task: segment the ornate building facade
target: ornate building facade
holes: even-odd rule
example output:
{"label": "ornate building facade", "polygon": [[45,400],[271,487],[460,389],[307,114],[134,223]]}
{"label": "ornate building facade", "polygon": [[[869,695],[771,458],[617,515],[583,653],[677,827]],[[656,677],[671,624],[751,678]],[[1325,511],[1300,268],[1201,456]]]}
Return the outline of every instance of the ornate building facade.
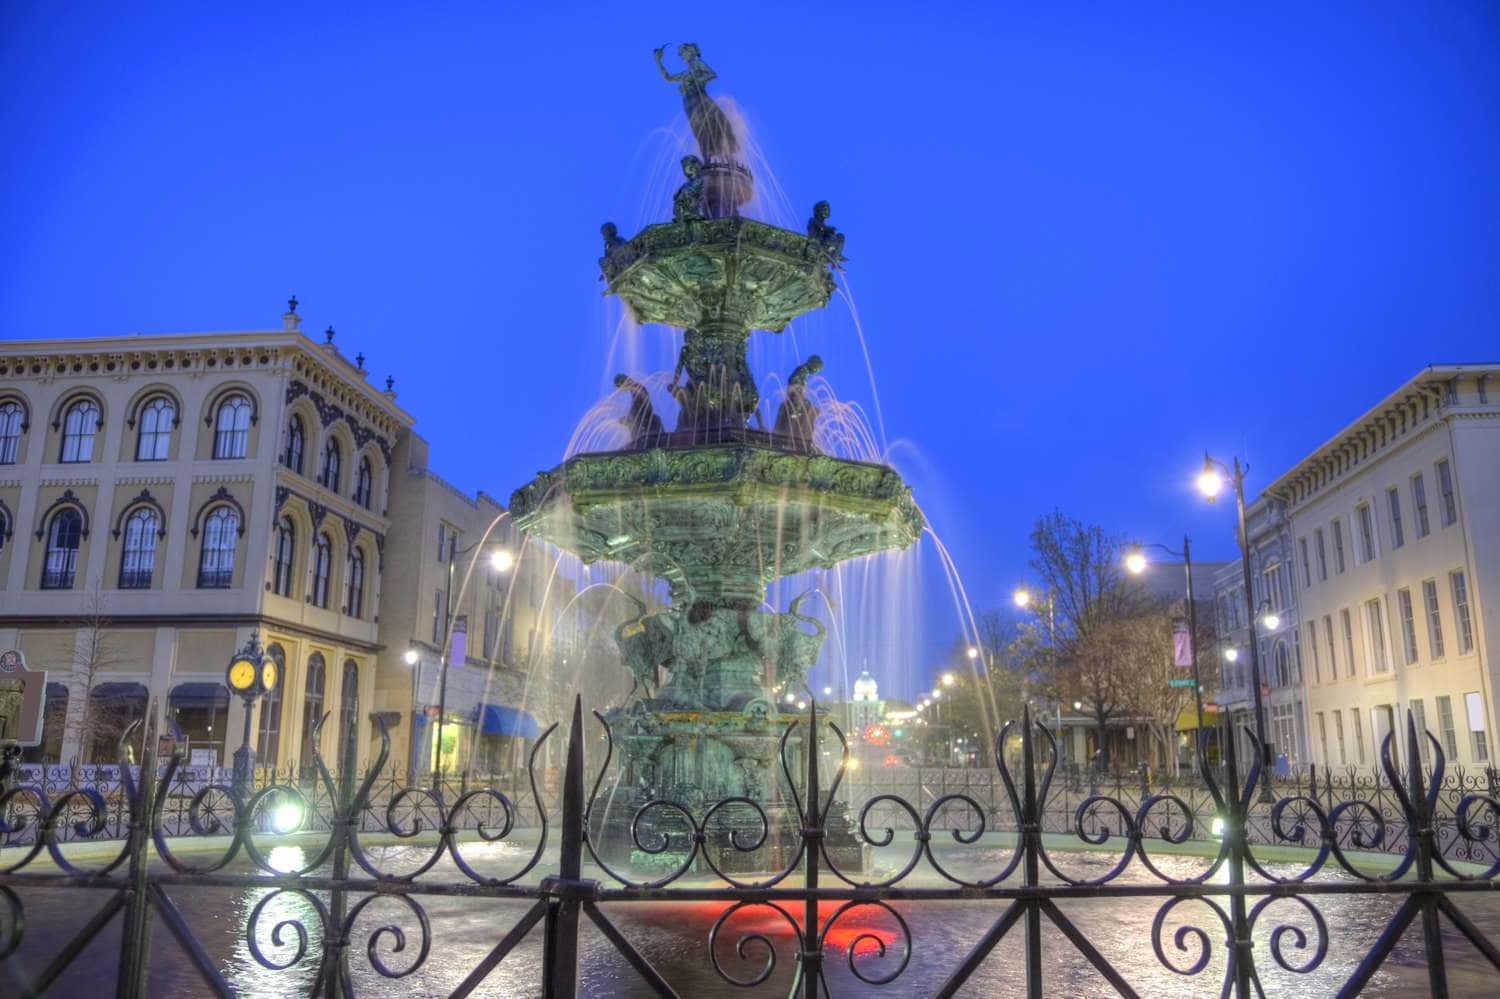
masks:
{"label": "ornate building facade", "polygon": [[[123,726],[153,706],[165,731],[175,731],[193,763],[225,765],[240,742],[245,707],[223,687],[225,665],[253,632],[282,667],[279,688],[250,709],[259,765],[308,766],[318,718],[330,715],[316,739],[324,757],[332,762],[341,731],[357,733],[357,765],[370,762],[377,711],[401,747],[401,723],[426,703],[402,654],[413,642],[433,637],[412,619],[421,593],[406,578],[392,595],[389,567],[435,539],[405,519],[438,482],[425,468],[426,448],[390,389],[369,385],[361,358],[351,362],[329,342],[317,345],[302,334],[293,308],[278,331],[11,342],[0,346],[0,648],[20,648],[31,667],[49,670],[43,744],[27,754],[34,761],[111,761]],[[469,501],[444,483],[440,490],[476,516],[500,511],[487,497]],[[490,704],[515,705],[520,683],[509,677]],[[488,608],[476,603],[472,620],[483,621]]]}

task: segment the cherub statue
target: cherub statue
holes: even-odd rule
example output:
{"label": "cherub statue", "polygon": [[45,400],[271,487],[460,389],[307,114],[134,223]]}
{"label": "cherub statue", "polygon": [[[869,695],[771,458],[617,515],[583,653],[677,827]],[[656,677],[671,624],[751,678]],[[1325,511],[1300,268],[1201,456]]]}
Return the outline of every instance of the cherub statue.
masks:
{"label": "cherub statue", "polygon": [[641,437],[660,434],[663,428],[660,418],[656,415],[648,392],[643,385],[625,374],[621,373],[614,378],[614,385],[628,394],[630,398],[629,408],[625,416],[619,420],[631,433],[632,441]]}
{"label": "cherub statue", "polygon": [[738,152],[738,142],[728,118],[722,109],[706,93],[706,85],[716,78],[716,73],[702,61],[698,47],[691,42],[678,45],[677,54],[685,65],[684,71],[675,74],[669,73],[663,63],[664,45],[654,50],[655,59],[662,76],[666,81],[678,84],[685,112],[703,158],[710,161],[734,160]]}
{"label": "cherub statue", "polygon": [[809,377],[821,370],[823,363],[819,355],[812,355],[792,372],[787,381],[786,395],[779,408],[774,429],[775,434],[783,435],[802,445],[811,446],[814,429],[819,409],[806,395],[806,382]]}
{"label": "cherub statue", "polygon": [[684,175],[687,179],[675,192],[673,200],[673,221],[703,220],[707,214],[702,173],[704,164],[697,156],[689,155],[682,159],[681,164]]}
{"label": "cherub statue", "polygon": [[836,269],[842,270],[841,264],[846,261],[843,252],[845,235],[826,223],[831,211],[829,202],[825,200],[816,203],[807,224],[807,233],[827,259],[828,263]]}
{"label": "cherub statue", "polygon": [[600,230],[604,245],[604,255],[598,261],[602,272],[609,257],[620,247],[624,245],[626,241],[618,235],[617,226],[612,222],[604,222]]}

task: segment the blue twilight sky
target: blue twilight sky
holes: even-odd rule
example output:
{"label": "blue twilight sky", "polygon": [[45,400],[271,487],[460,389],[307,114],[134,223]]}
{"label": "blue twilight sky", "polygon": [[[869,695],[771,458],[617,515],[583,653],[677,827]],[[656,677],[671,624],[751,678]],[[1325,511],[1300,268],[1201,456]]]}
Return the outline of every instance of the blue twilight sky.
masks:
{"label": "blue twilight sky", "polygon": [[[1500,5],[1489,3],[1223,5],[1123,5],[785,4],[462,5],[257,5],[254,13],[221,12],[218,5],[0,4],[0,336],[8,338],[276,328],[288,293],[297,293],[310,332],[334,324],[346,353],[364,352],[373,379],[391,373],[445,477],[501,496],[556,459],[617,366],[670,367],[671,342],[660,329],[618,332],[618,304],[598,295],[598,223],[610,217],[629,235],[666,205],[684,125],[676,93],[655,74],[652,47],[695,39],[721,79],[711,90],[744,110],[768,168],[760,189],[785,191],[772,219],[800,228],[811,202],[827,197],[848,240],[848,284],[861,326],[843,298],[754,356],[779,373],[817,349],[833,390],[883,418],[884,437],[957,562],[975,608],[1001,603],[1025,570],[1029,524],[1052,507],[1149,539],[1193,535],[1205,558],[1233,554],[1229,510],[1196,502],[1189,482],[1204,449],[1248,459],[1258,488],[1428,363],[1500,358],[1496,292],[1500,287]],[[932,557],[925,561],[926,648],[941,646],[957,625]]]}

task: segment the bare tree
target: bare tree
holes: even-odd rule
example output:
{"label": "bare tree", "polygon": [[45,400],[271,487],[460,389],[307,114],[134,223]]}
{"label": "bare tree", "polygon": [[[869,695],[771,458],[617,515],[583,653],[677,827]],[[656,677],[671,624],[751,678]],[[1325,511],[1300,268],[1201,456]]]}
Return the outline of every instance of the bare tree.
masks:
{"label": "bare tree", "polygon": [[93,692],[101,673],[114,669],[121,660],[111,629],[112,623],[106,613],[106,599],[97,587],[89,596],[82,615],[72,623],[75,635],[71,666],[74,693],[82,697],[82,710],[75,714],[73,723],[67,727],[66,740],[79,747],[77,760],[92,762],[101,757],[106,762],[115,762],[115,742],[132,719],[121,705],[94,698]]}
{"label": "bare tree", "polygon": [[1120,566],[1125,540],[1107,535],[1103,529],[1055,511],[1037,520],[1031,535],[1032,567],[1052,599],[1056,636],[1048,677],[1057,698],[1082,700],[1095,722],[1101,763],[1108,763],[1106,731],[1110,722],[1130,708],[1134,651],[1128,646],[1132,636],[1128,619],[1146,607],[1140,587],[1125,585]]}

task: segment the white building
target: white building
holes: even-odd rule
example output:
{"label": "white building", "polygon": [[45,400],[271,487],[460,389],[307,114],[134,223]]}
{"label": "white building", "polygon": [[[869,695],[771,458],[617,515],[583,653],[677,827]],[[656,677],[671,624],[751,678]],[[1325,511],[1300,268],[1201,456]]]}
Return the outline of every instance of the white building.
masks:
{"label": "white building", "polygon": [[[1499,364],[1433,366],[1426,368],[1267,487],[1266,499],[1285,508],[1289,535],[1293,539],[1311,759],[1321,765],[1375,766],[1378,742],[1410,713],[1441,740],[1450,765],[1490,766],[1500,683],[1491,654],[1500,638],[1500,431]],[[1407,752],[1403,737],[1397,759]]]}

